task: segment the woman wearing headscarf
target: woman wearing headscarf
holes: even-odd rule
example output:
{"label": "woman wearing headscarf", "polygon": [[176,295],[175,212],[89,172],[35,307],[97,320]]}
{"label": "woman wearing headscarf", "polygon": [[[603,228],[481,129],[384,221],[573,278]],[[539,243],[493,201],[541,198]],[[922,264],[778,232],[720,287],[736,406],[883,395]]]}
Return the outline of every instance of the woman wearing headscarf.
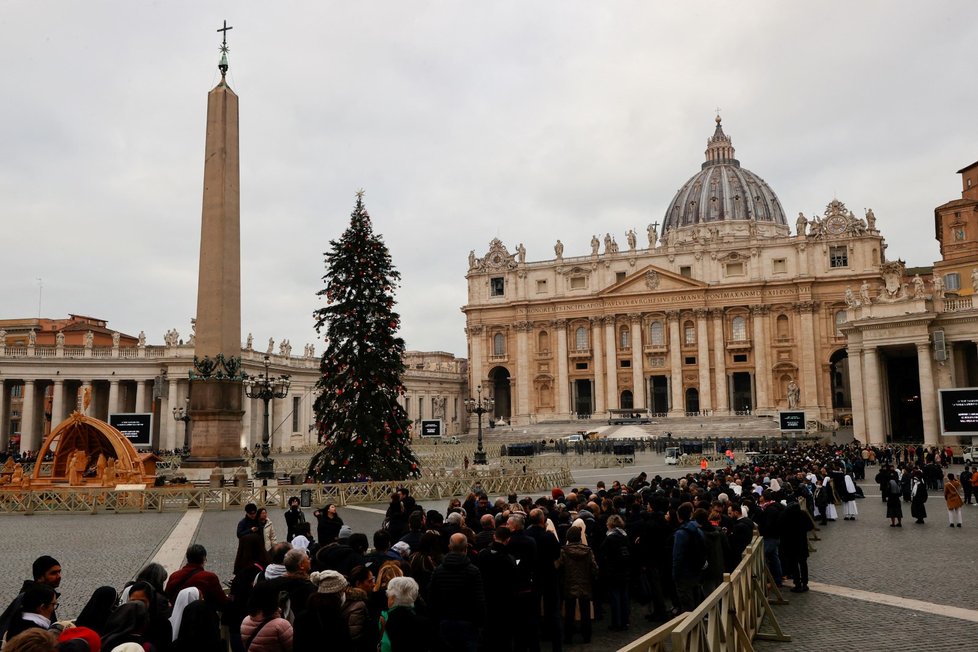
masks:
{"label": "woman wearing headscarf", "polygon": [[209,652],[222,649],[220,626],[220,618],[214,607],[202,598],[188,604],[184,609],[177,636],[173,644],[173,649],[182,652]]}
{"label": "woman wearing headscarf", "polygon": [[911,473],[911,515],[915,520],[915,524],[924,524],[927,514],[925,505],[928,495],[926,485],[923,481],[922,473],[916,469]]}
{"label": "woman wearing headscarf", "polygon": [[181,625],[184,612],[187,606],[193,602],[201,599],[199,590],[195,587],[188,587],[180,591],[175,602],[169,619],[172,631],[172,640],[176,641]]}
{"label": "woman wearing headscarf", "polygon": [[140,646],[144,652],[156,652],[156,648],[152,645],[147,636],[151,624],[148,609],[143,601],[131,601],[123,604],[113,612],[106,624],[106,631],[102,638],[102,648],[108,651],[113,651],[115,647],[128,643],[134,643]]}
{"label": "woman wearing headscarf", "polygon": [[169,603],[165,596],[158,593],[151,583],[140,579],[130,587],[129,601],[141,601],[146,605],[150,619],[150,626],[146,636],[157,652],[167,652],[170,648],[173,638],[169,617],[170,613]]}
{"label": "woman wearing headscarf", "polygon": [[103,586],[96,589],[78,616],[75,620],[76,627],[87,627],[101,635],[105,632],[106,621],[115,609],[118,597],[117,591],[112,586]]}

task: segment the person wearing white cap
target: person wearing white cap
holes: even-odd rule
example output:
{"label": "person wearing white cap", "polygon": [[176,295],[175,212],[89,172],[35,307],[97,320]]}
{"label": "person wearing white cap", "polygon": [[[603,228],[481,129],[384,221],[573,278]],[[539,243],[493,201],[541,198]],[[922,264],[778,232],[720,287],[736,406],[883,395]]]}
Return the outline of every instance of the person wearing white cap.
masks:
{"label": "person wearing white cap", "polygon": [[323,649],[324,642],[329,641],[329,649],[344,650],[353,649],[347,624],[342,611],[346,596],[345,591],[348,585],[346,578],[339,572],[332,570],[310,573],[309,580],[316,588],[316,592],[308,598],[306,611],[297,616],[294,625],[295,636],[294,647],[295,651]]}

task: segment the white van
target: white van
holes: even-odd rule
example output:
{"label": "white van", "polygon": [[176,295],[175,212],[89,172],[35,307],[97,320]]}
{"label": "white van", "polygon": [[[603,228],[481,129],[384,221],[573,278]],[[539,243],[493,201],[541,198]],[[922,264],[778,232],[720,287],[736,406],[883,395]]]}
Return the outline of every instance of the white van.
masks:
{"label": "white van", "polygon": [[665,450],[665,460],[664,460],[667,465],[677,465],[680,457],[681,457],[679,447],[667,447]]}

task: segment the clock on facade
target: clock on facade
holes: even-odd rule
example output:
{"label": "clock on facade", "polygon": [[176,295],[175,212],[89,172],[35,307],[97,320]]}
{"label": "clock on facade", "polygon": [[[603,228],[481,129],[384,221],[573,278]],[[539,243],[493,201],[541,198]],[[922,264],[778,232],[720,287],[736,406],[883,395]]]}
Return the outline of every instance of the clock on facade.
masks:
{"label": "clock on facade", "polygon": [[833,215],[826,220],[826,228],[827,232],[834,235],[838,235],[844,232],[847,227],[847,221],[845,217],[840,215]]}

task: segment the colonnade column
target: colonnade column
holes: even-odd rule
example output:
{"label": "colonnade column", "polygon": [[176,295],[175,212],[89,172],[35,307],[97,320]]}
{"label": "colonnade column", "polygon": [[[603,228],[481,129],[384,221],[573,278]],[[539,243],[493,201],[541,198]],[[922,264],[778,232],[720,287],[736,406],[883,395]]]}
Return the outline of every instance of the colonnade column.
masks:
{"label": "colonnade column", "polygon": [[118,412],[119,396],[119,379],[112,377],[110,381],[107,410],[108,414],[116,413]]}
{"label": "colonnade column", "polygon": [[818,399],[816,369],[817,363],[815,356],[817,345],[814,333],[813,311],[817,309],[817,303],[809,302],[800,302],[796,307],[800,315],[801,327],[800,357],[801,377],[800,387],[801,393],[801,407],[811,409],[819,408]]}
{"label": "colonnade column", "polygon": [[567,327],[567,320],[560,319],[553,322],[554,327],[557,333],[557,405],[558,414],[563,418],[570,416],[569,397],[568,362]]}
{"label": "colonnade column", "polygon": [[53,429],[64,420],[64,381],[60,378],[53,379],[52,396],[52,401],[51,420]]}
{"label": "colonnade column", "polygon": [[642,323],[640,314],[631,314],[630,339],[632,358],[631,356],[633,387],[633,408],[638,409],[645,409],[647,393],[645,382],[644,366],[643,362],[644,358],[642,346]]}
{"label": "colonnade column", "polygon": [[713,335],[714,351],[714,383],[716,387],[716,413],[723,415],[729,411],[728,394],[728,386],[725,365],[725,348],[724,333],[723,310],[716,308],[710,310],[714,331]]}
{"label": "colonnade column", "polygon": [[530,413],[530,367],[528,338],[533,324],[525,321],[515,324],[516,336],[516,408],[515,413],[511,414],[510,421],[512,426],[513,417],[517,416],[528,421]]}
{"label": "colonnade column", "polygon": [[919,378],[924,440],[925,446],[934,446],[939,445],[938,412],[936,397],[937,391],[934,385],[933,370],[931,358],[931,352],[929,342],[916,343],[919,372]]}
{"label": "colonnade column", "polygon": [[615,342],[615,326],[616,320],[614,315],[606,315],[604,318],[604,341],[606,354],[605,359],[606,364],[608,407],[610,409],[620,407],[619,403],[617,373],[617,358]]}
{"label": "colonnade column", "polygon": [[683,416],[685,410],[683,396],[683,389],[681,359],[681,344],[679,322],[679,311],[672,310],[667,312],[669,331],[670,377],[670,395],[671,401],[670,414]]}
{"label": "colonnade column", "polygon": [[177,393],[177,379],[169,379],[167,398],[165,408],[161,408],[160,418],[165,424],[165,435],[163,443],[163,448],[169,450],[177,449],[177,422],[172,416],[172,409],[177,406],[178,402]]}
{"label": "colonnade column", "polygon": [[594,407],[595,415],[600,415],[605,412],[604,371],[604,357],[601,345],[601,322],[599,317],[592,317],[590,319],[593,360],[594,382]]}
{"label": "colonnade column", "polygon": [[852,407],[853,431],[853,437],[864,443],[869,443],[866,431],[865,398],[863,388],[863,377],[862,348],[850,344],[847,355],[848,374],[850,386],[850,399]]}
{"label": "colonnade column", "polygon": [[22,400],[21,431],[21,450],[37,451],[40,443],[35,432],[35,406],[34,402],[35,394],[35,385],[33,380],[25,380],[23,385]]}
{"label": "colonnade column", "polygon": [[150,381],[146,380],[136,380],[135,412],[146,412],[146,394],[147,386]]}
{"label": "colonnade column", "polygon": [[769,409],[771,405],[769,395],[770,375],[770,369],[767,359],[767,340],[764,334],[764,318],[768,311],[767,306],[756,305],[751,307],[752,315],[753,338],[752,347],[754,353],[756,402],[754,406],[755,411],[759,409]]}
{"label": "colonnade column", "polygon": [[8,429],[9,419],[6,414],[7,397],[7,390],[4,381],[0,378],[0,450],[8,451],[9,445],[9,436]]}
{"label": "colonnade column", "polygon": [[699,374],[699,406],[701,411],[708,412],[712,411],[712,399],[710,369],[708,327],[708,310],[704,308],[696,310],[697,324],[697,340],[698,352],[697,359]]}
{"label": "colonnade column", "polygon": [[883,423],[881,388],[879,368],[879,353],[877,347],[870,347],[864,350],[864,359],[863,388],[867,417],[867,429],[866,433],[867,443],[873,444],[885,442]]}

